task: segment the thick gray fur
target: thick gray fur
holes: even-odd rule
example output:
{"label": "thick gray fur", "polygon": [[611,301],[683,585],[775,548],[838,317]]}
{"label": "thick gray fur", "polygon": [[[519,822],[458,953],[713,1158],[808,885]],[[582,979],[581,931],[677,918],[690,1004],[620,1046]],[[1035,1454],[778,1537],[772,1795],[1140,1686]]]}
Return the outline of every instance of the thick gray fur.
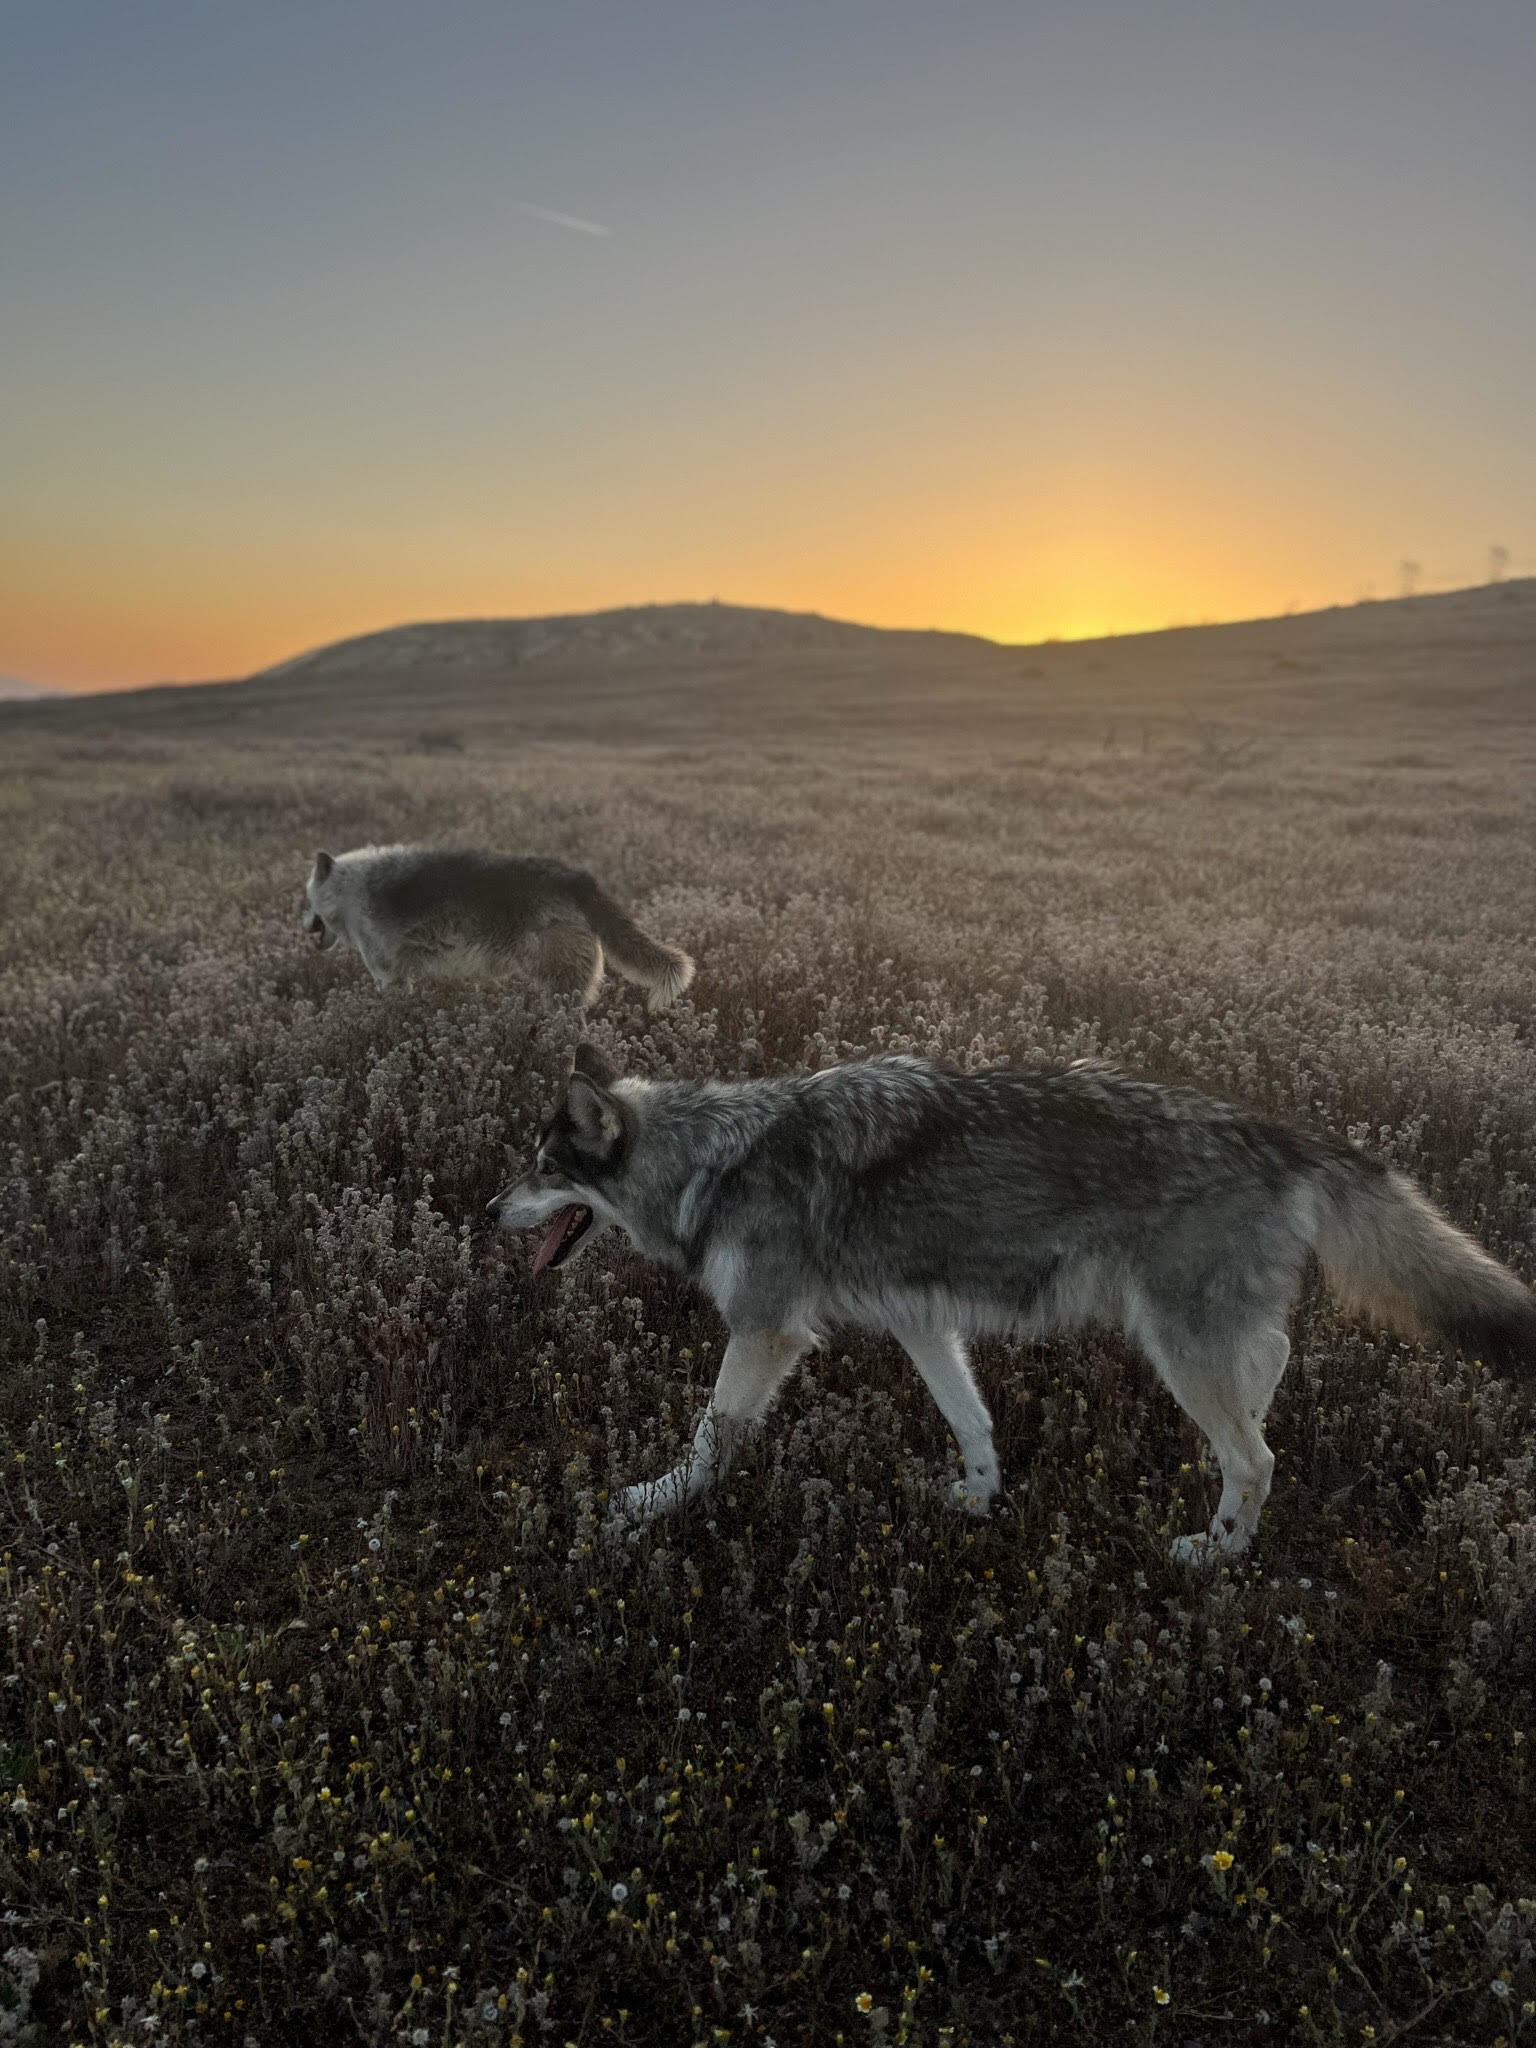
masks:
{"label": "thick gray fur", "polygon": [[1436,1330],[1499,1361],[1536,1366],[1536,1296],[1438,1213],[1409,1181],[1343,1143],[1257,1119],[1195,1092],[1136,1081],[1099,1066],[962,1075],[902,1057],[741,1084],[622,1081],[587,1047],[543,1136],[533,1170],[489,1205],[501,1225],[518,1230],[587,1209],[575,1251],[617,1223],[643,1254],[693,1278],[716,1302],[731,1332],[718,1382],[687,1459],[658,1481],[628,1488],[619,1508],[637,1521],[680,1507],[714,1481],[804,1354],[838,1324],[893,1334],[909,1353],[954,1434],[965,1462],[961,1504],[984,1513],[1001,1482],[989,1414],[968,1367],[967,1338],[986,1331],[1036,1338],[1096,1321],[1124,1329],[1215,1448],[1224,1486],[1209,1532],[1176,1543],[1177,1558],[1245,1551],[1257,1527],[1275,1464],[1261,1428],[1290,1351],[1286,1325],[1309,1248],[1348,1304],[1409,1334]]}
{"label": "thick gray fur", "polygon": [[589,1004],[601,984],[605,964],[646,990],[650,1010],[664,1009],[690,985],[695,967],[687,954],[652,938],[585,872],[540,858],[405,846],[367,846],[336,856],[318,853],[306,885],[302,927],[327,951],[339,944],[354,948],[380,990],[395,989],[415,979],[492,979],[516,967],[532,973],[556,992]]}

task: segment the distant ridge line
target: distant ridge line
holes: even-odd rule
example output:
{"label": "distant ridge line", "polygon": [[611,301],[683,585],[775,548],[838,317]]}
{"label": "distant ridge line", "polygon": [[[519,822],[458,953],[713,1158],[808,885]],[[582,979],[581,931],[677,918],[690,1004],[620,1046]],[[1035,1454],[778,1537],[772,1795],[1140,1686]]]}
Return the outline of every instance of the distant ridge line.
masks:
{"label": "distant ridge line", "polygon": [[329,642],[258,671],[247,679],[255,681],[293,675],[307,668],[349,667],[364,657],[386,668],[402,667],[424,654],[450,662],[486,655],[519,663],[566,653],[600,654],[616,659],[647,653],[751,654],[777,647],[801,651],[817,645],[844,651],[860,643],[886,646],[899,642],[996,649],[1003,644],[978,635],[940,629],[887,628],[834,619],[822,614],[703,601],[617,607],[582,613],[409,622]]}
{"label": "distant ridge line", "polygon": [[1008,657],[1074,648],[1237,635],[1268,627],[1305,630],[1310,622],[1411,613],[1418,617],[1477,604],[1536,600],[1536,576],[1413,596],[1363,600],[1242,620],[1183,624],[1069,641],[1005,642],[955,630],[873,626],[806,612],[711,601],[649,604],[578,613],[408,622],[324,643],[252,673],[247,682],[353,672],[364,661],[375,673],[401,672],[429,660],[436,669],[499,667],[573,655],[621,660],[650,656],[731,658],[793,653],[939,649],[985,657]]}

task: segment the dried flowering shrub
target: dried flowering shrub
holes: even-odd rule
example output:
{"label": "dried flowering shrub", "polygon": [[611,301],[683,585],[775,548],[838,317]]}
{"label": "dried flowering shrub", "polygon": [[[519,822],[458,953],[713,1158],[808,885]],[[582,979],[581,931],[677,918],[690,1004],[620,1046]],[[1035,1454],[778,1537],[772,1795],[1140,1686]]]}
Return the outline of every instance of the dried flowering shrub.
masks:
{"label": "dried flowering shrub", "polygon": [[[529,1138],[580,1027],[646,1073],[755,1075],[901,1048],[970,1065],[1100,1055],[1364,1138],[1530,1277],[1536,1155],[1536,785],[1520,734],[1487,727],[1407,753],[1367,737],[1099,745],[603,749],[326,745],[321,756],[263,732],[123,747],[20,731],[0,771],[0,1347],[0,2042],[1014,2042],[1109,2035],[1187,2042],[1533,2039],[1536,1490],[1530,1398],[1470,1361],[1391,1344],[1306,1293],[1273,1427],[1278,1481],[1251,1564],[1194,1580],[1167,1563],[1168,1538],[1210,1512],[1203,1448],[1136,1358],[1108,1336],[979,1350],[1010,1493],[982,1527],[946,1512],[943,1425],[891,1346],[850,1336],[805,1372],[708,1513],[615,1541],[603,1514],[609,1491],[675,1457],[708,1387],[723,1332],[698,1297],[610,1244],[557,1285],[528,1286],[526,1248],[482,1232],[482,1205]],[[312,849],[399,836],[530,848],[582,863],[700,961],[691,999],[652,1019],[612,984],[586,1026],[524,987],[378,998],[355,961],[305,949],[297,896]]]}

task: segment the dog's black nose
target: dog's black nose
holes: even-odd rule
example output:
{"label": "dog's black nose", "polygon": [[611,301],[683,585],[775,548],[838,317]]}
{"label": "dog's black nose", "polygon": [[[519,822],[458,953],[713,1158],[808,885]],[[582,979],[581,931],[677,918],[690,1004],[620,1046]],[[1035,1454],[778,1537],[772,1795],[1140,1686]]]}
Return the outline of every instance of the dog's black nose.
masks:
{"label": "dog's black nose", "polygon": [[494,1220],[499,1216],[500,1197],[492,1199],[486,1206],[486,1215]]}

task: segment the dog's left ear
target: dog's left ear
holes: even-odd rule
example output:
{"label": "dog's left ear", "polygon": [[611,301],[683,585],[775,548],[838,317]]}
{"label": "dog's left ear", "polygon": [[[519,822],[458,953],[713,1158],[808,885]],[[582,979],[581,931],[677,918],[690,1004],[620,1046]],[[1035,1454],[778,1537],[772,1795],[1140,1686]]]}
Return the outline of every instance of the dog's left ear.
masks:
{"label": "dog's left ear", "polygon": [[335,865],[334,858],[328,851],[321,850],[315,854],[313,871],[314,879],[318,882],[324,881],[331,873]]}
{"label": "dog's left ear", "polygon": [[611,1155],[621,1149],[627,1138],[626,1122],[621,1104],[583,1073],[573,1073],[565,1101],[565,1108],[581,1141],[587,1146]]}
{"label": "dog's left ear", "polygon": [[621,1077],[618,1071],[597,1048],[588,1042],[583,1041],[577,1045],[573,1058],[572,1074],[586,1077],[603,1089],[611,1088]]}

